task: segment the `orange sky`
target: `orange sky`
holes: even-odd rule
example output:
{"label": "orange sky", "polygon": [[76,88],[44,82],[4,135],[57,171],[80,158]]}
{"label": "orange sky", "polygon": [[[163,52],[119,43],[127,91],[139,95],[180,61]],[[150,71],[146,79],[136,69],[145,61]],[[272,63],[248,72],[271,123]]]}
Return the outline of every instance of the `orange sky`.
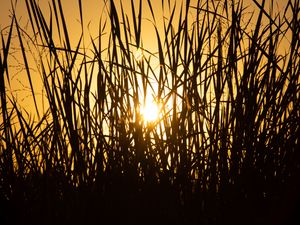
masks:
{"label": "orange sky", "polygon": [[[103,9],[105,0],[90,0],[86,1],[82,1],[83,6],[83,10],[86,30],[89,23],[89,31],[96,32],[101,12]],[[74,0],[63,0],[62,3],[66,18],[71,32],[76,35],[80,30],[79,18],[78,1]],[[151,14],[147,2],[147,0],[143,0],[143,26],[144,38],[149,39],[149,41],[144,39],[144,42],[148,42],[152,39],[150,30],[153,29],[153,25],[146,19],[151,19]],[[0,13],[1,17],[0,24],[0,31],[6,26],[10,25],[11,5],[11,0],[0,0]],[[18,0],[16,10],[17,18],[22,24],[26,24],[28,20],[26,13],[25,0]],[[152,0],[152,2],[155,14],[159,20],[157,20],[158,23],[161,22],[162,15],[161,4],[161,0]],[[273,3],[278,11],[283,11],[284,6],[288,0],[274,0]],[[40,5],[42,9],[47,14],[49,10],[48,0],[39,0]],[[125,11],[131,14],[131,7],[130,0],[120,0],[123,4]],[[249,9],[251,10],[255,8],[252,0],[244,0],[245,5],[250,5]],[[179,7],[182,1],[171,0],[171,2],[175,2]],[[191,0],[191,5],[196,5],[197,0]],[[116,0],[115,3],[118,7],[120,5],[120,1]],[[134,0],[137,9],[139,0]],[[268,6],[271,1],[266,1],[266,6]],[[165,15],[168,15],[167,9],[165,13]],[[257,0],[260,2],[263,0]]]}
{"label": "orange sky", "polygon": [[[92,37],[97,37],[98,33],[99,19],[104,6],[104,0],[82,0],[85,29],[86,32],[91,32]],[[70,37],[74,47],[79,39],[81,30],[79,19],[79,14],[78,1],[74,0],[61,0],[62,3],[69,31],[73,35]],[[142,38],[145,48],[151,51],[157,50],[157,47],[154,41],[156,39],[153,24],[148,19],[152,20],[149,8],[146,0],[143,0],[143,15]],[[0,0],[0,31],[10,24],[11,6],[10,0]],[[25,26],[28,21],[26,14],[25,0],[18,0],[16,11],[17,19],[22,26]],[[163,13],[167,18],[169,14],[168,10],[162,11],[161,6],[161,0],[151,0],[155,15],[157,18],[158,27],[161,27]],[[16,72],[11,72],[11,76],[13,80],[11,90],[20,90],[29,85],[25,83],[23,78]],[[286,4],[287,0],[274,0],[275,9],[279,11],[283,11],[283,6]],[[48,15],[49,11],[48,0],[40,0],[40,5],[45,14]],[[130,0],[122,0],[125,12],[131,15],[131,7]],[[251,0],[244,0],[245,5],[251,5],[250,10],[254,8]],[[19,94],[19,99],[25,98],[30,95],[29,91],[27,94]],[[120,11],[120,1],[116,0],[115,4]],[[138,9],[139,0],[133,0],[136,4],[136,12]],[[172,3],[176,2],[177,5],[180,6],[181,1],[171,0]],[[191,5],[196,5],[197,0],[191,0]],[[40,83],[38,78],[35,79],[36,84]],[[270,1],[266,1],[267,6]],[[86,33],[88,38],[90,36]],[[0,46],[2,48],[1,43]]]}
{"label": "orange sky", "polygon": [[[99,13],[103,7],[104,0],[89,0],[87,1],[82,1],[86,21],[92,21],[96,18],[98,18]],[[63,0],[62,2],[66,15],[71,23],[75,24],[75,21],[79,18],[78,13],[78,1],[72,0]],[[1,30],[9,24],[10,20],[9,16],[11,15],[11,0],[0,0],[0,16],[1,14],[0,26]],[[26,15],[25,0],[18,0],[17,3],[16,11],[19,18],[24,17],[24,13]],[[277,9],[281,11],[287,2],[289,0],[273,0],[273,3]],[[153,7],[156,14],[160,10],[161,0],[152,0]],[[145,17],[150,16],[147,4],[147,0],[143,0],[143,8],[145,9],[143,12]],[[41,8],[47,10],[48,6],[48,0],[39,0]],[[130,0],[121,0],[125,9],[126,10],[130,9]],[[251,0],[244,0],[245,5],[255,5]],[[195,5],[198,0],[191,0],[192,4]],[[171,0],[171,2],[176,2],[179,6],[180,1]],[[119,0],[116,0],[115,3],[119,6]],[[134,0],[138,6],[139,0]],[[271,1],[266,1],[267,6]],[[259,3],[263,0],[258,0]]]}

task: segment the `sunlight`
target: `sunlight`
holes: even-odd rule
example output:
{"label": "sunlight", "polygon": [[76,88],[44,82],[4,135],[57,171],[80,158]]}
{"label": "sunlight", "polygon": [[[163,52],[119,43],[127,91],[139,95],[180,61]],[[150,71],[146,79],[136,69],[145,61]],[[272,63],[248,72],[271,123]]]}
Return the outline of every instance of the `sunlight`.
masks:
{"label": "sunlight", "polygon": [[145,103],[146,104],[141,107],[141,114],[145,122],[150,122],[148,123],[154,122],[159,119],[160,109],[159,111],[159,106],[153,99],[149,98],[148,98]]}
{"label": "sunlight", "polygon": [[138,62],[142,60],[144,56],[143,50],[140,48],[138,48],[135,53],[134,58],[135,56],[136,61],[138,61]]}

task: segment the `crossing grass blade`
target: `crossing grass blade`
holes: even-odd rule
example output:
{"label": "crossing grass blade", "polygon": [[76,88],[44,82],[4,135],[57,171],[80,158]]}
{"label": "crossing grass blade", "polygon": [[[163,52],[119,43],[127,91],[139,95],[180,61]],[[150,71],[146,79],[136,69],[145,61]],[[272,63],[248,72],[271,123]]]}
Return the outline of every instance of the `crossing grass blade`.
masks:
{"label": "crossing grass blade", "polygon": [[[299,187],[300,161],[299,149],[300,125],[299,52],[300,48],[299,31],[299,0],[289,0],[281,13],[266,7],[266,1],[259,2],[255,0],[251,3],[258,11],[250,17],[242,1],[188,1],[184,3],[160,1],[164,10],[162,18],[156,13],[154,1],[147,0],[151,24],[154,29],[151,47],[156,46],[154,51],[148,50],[144,38],[144,4],[131,0],[128,13],[123,2],[104,1],[104,8],[100,10],[97,37],[85,33],[86,23],[84,12],[85,2],[78,0],[78,13],[81,33],[72,36],[62,1],[51,1],[49,19],[35,0],[25,0],[30,29],[22,27],[14,13],[6,36],[1,31],[0,78],[1,110],[0,129],[0,204],[11,206],[11,212],[3,218],[14,218],[13,223],[48,221],[52,224],[78,224],[99,222],[117,224],[158,224],[254,224],[282,219],[279,213],[266,213],[281,211],[285,206],[292,212],[299,194],[294,190],[292,198],[284,192],[292,187]],[[12,81],[9,73],[12,68],[9,58],[14,51],[10,48],[15,32],[17,37],[36,112],[41,114],[36,117],[24,107],[8,88]],[[49,108],[41,113],[34,84],[34,75],[31,70],[30,52],[26,44],[27,38],[34,44],[38,58],[37,73],[42,79],[43,88]],[[142,114],[142,108],[151,96],[161,107],[157,121],[147,122]],[[282,217],[293,219],[294,214],[282,213]],[[142,57],[136,58],[136,50],[142,50]],[[285,51],[281,48],[285,41],[289,48]]]}

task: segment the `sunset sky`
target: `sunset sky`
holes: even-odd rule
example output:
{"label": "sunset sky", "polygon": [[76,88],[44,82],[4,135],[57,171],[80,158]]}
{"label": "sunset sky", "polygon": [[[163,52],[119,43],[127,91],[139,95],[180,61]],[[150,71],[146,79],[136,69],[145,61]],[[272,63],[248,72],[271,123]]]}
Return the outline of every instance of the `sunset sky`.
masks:
{"label": "sunset sky", "polygon": [[[98,25],[98,20],[104,5],[105,0],[91,0],[87,1],[82,1],[83,5],[84,17],[86,23],[91,22],[91,26],[93,27]],[[67,18],[69,23],[75,26],[80,24],[77,20],[79,19],[78,1],[70,0],[63,0],[62,3]],[[0,23],[1,30],[10,23],[11,7],[11,1],[7,0],[0,0],[1,4],[0,11],[1,18]],[[18,15],[18,19],[23,21],[27,20],[26,13],[26,9],[25,0],[17,1],[16,14]],[[151,19],[151,14],[146,0],[142,0],[143,8],[143,15],[144,19]],[[161,13],[161,0],[156,0],[151,2],[155,13],[159,19],[159,14],[156,13]],[[288,0],[274,0],[273,3],[276,9],[282,11]],[[49,8],[48,0],[40,0],[40,6],[46,13]],[[131,6],[130,1],[126,1],[122,1],[125,11],[130,12],[131,8],[129,7]],[[244,0],[244,5],[253,8],[254,4],[252,0]],[[171,5],[175,2],[179,7],[182,1],[177,1],[171,0]],[[139,0],[134,0],[137,11]],[[191,5],[196,5],[197,0],[191,0]],[[114,2],[118,6],[120,5],[120,1],[118,0]],[[272,1],[266,1],[266,8],[270,3]],[[262,2],[262,0],[258,0],[258,2]],[[220,1],[214,0],[216,2]]]}
{"label": "sunset sky", "polygon": [[[83,7],[84,30],[86,37],[86,45],[88,49],[90,44],[89,36],[96,38],[98,35],[99,21],[102,14],[105,19],[109,10],[109,1],[99,0],[90,0],[88,1],[82,1]],[[75,47],[80,37],[81,30],[78,1],[72,0],[63,0],[62,3],[63,8],[69,33],[73,48]],[[157,51],[156,35],[155,33],[154,24],[147,0],[142,0],[142,43],[145,49],[149,50],[151,52]],[[19,100],[21,102],[25,101],[25,105],[29,105],[26,101],[30,95],[29,86],[26,80],[19,72],[22,69],[14,68],[10,68],[11,86],[11,90]],[[163,18],[169,18],[171,10],[167,6],[168,1],[165,1],[165,7],[163,11],[161,5],[161,0],[154,0],[156,1],[151,1],[155,17],[156,26],[162,31],[163,25],[162,27]],[[9,26],[12,13],[10,0],[0,0],[1,4],[0,11],[1,18],[0,23],[0,29],[4,35],[8,32],[7,26]],[[26,30],[27,24],[30,28],[26,7],[25,0],[17,1],[16,8],[16,14],[18,23]],[[129,16],[129,21],[132,21],[131,14],[131,1],[122,1],[116,0],[115,2],[117,9],[120,13],[121,6],[121,1],[125,11]],[[40,5],[47,20],[49,20],[49,0],[40,0]],[[283,8],[287,1],[288,0],[273,0],[274,8],[283,13]],[[249,7],[245,16],[251,16],[251,11],[257,7],[252,0],[245,0],[244,5]],[[14,53],[14,56],[8,60],[16,60],[16,62],[11,62],[10,65],[18,64],[17,60],[20,53]],[[185,4],[185,2],[170,0],[172,6],[176,2],[178,10],[181,4]],[[36,76],[33,80],[36,84],[36,87],[41,85],[40,77]],[[134,0],[136,14],[138,12],[139,0]],[[196,6],[198,0],[191,0],[191,5]],[[19,48],[18,43],[12,43],[12,48]],[[38,100],[42,94],[42,86],[37,96]],[[271,2],[267,1],[266,0],[266,10]],[[194,15],[190,14],[191,19],[190,22],[193,22]],[[176,24],[178,16],[174,19]],[[220,1],[215,0],[216,4]]]}

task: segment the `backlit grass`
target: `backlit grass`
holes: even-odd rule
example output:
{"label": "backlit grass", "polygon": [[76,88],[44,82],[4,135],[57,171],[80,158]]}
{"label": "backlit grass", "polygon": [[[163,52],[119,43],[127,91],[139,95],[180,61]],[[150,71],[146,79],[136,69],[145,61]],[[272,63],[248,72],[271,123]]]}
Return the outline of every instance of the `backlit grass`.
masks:
{"label": "backlit grass", "polygon": [[[78,34],[69,33],[65,15],[60,0],[49,2],[51,14],[46,17],[36,0],[26,0],[28,27],[22,27],[13,11],[11,25],[1,32],[0,85],[1,102],[0,137],[0,202],[4,207],[0,215],[7,224],[86,224],[229,224],[287,224],[294,218],[299,202],[299,180],[300,158],[299,150],[300,124],[300,54],[300,0],[288,0],[285,8],[277,15],[267,1],[250,1],[257,11],[252,15],[242,1],[186,1],[182,3],[170,1],[128,1],[132,9],[129,13],[123,9],[124,0],[117,9],[115,0],[105,1],[105,9],[99,9],[99,29],[96,37],[84,32],[82,7],[88,2],[78,1],[78,16],[82,32]],[[11,66],[8,62],[13,55],[10,48],[12,40],[17,41],[32,100],[31,112],[27,112],[15,96],[9,92]],[[150,12],[153,29],[152,37],[155,51],[148,50],[142,38],[144,33],[142,12],[144,8]],[[34,79],[36,73],[42,78],[44,105],[38,101]],[[158,18],[155,8],[158,3],[170,15],[165,18]],[[36,61],[31,60],[33,54]]]}

